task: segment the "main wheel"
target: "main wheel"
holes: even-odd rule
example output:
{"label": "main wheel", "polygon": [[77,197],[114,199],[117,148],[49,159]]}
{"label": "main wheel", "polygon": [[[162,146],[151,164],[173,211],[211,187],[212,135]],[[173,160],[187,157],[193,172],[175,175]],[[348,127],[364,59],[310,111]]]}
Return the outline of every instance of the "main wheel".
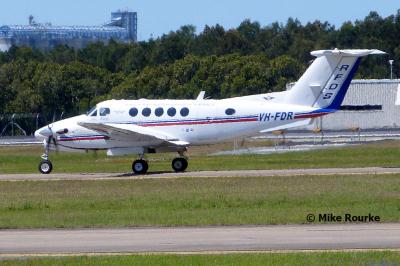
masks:
{"label": "main wheel", "polygon": [[132,169],[135,174],[145,174],[147,172],[148,168],[148,163],[144,160],[140,160],[142,159],[134,161],[132,165]]}
{"label": "main wheel", "polygon": [[183,172],[187,169],[188,165],[188,161],[184,158],[175,158],[172,162],[172,168],[173,168],[175,172]]}
{"label": "main wheel", "polygon": [[50,174],[52,170],[53,167],[51,162],[48,160],[44,160],[40,162],[39,167],[38,167],[40,172],[43,174]]}

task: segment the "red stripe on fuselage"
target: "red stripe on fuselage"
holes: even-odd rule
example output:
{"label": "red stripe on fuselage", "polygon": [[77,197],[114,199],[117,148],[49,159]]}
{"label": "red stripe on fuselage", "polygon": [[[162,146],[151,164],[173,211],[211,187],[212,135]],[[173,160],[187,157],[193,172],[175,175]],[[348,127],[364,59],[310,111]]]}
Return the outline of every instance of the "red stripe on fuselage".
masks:
{"label": "red stripe on fuselage", "polygon": [[97,137],[84,137],[72,138],[68,138],[60,139],[57,141],[76,141],[93,140],[102,140],[107,138],[104,136],[99,136]]}
{"label": "red stripe on fuselage", "polygon": [[296,114],[294,118],[297,119],[309,118],[313,118],[322,116],[330,114],[331,113],[326,112],[328,113],[317,113],[309,114],[297,115]]}
{"label": "red stripe on fuselage", "polygon": [[214,120],[202,121],[198,121],[184,122],[186,121],[180,122],[171,122],[157,123],[143,124],[139,124],[140,126],[147,127],[160,127],[167,126],[186,125],[195,125],[214,124],[230,123],[247,122],[257,122],[259,118],[242,118],[244,119],[230,120]]}

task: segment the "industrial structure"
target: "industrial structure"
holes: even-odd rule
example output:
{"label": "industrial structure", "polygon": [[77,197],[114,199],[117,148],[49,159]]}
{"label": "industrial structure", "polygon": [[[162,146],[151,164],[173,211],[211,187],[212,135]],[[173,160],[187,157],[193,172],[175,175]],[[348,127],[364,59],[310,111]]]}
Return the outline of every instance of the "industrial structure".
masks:
{"label": "industrial structure", "polygon": [[353,80],[346,95],[340,111],[314,120],[309,129],[334,130],[345,130],[358,129],[362,130],[383,129],[396,129],[400,128],[400,79],[383,79],[379,80]]}
{"label": "industrial structure", "polygon": [[50,50],[58,45],[67,45],[72,48],[79,49],[86,47],[89,43],[98,42],[108,43],[112,39],[120,42],[129,43],[137,41],[137,13],[126,11],[111,12],[111,21],[101,26],[54,26],[49,23],[42,24],[35,22],[33,16],[29,16],[29,25],[6,25],[0,27],[0,51],[7,51],[12,45],[19,46],[26,46],[43,50]]}

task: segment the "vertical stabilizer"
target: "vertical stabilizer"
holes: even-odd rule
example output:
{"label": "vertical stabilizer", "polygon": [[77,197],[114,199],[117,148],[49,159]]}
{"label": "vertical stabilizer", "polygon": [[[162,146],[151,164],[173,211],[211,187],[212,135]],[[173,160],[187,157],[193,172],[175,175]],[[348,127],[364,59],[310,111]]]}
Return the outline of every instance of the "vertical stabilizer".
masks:
{"label": "vertical stabilizer", "polygon": [[290,91],[287,96],[286,103],[319,108],[332,109],[339,109],[342,103],[349,86],[358,68],[361,57],[373,54],[386,54],[379,50],[336,50],[322,50],[311,52],[311,55],[317,57],[311,65]]}

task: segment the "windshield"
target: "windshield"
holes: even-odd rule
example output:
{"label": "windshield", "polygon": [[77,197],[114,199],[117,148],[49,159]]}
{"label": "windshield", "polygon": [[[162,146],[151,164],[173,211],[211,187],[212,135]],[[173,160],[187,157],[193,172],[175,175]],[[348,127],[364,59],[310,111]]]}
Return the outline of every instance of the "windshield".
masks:
{"label": "windshield", "polygon": [[110,114],[110,109],[106,107],[101,107],[99,112],[100,116],[106,116]]}
{"label": "windshield", "polygon": [[85,114],[89,116],[93,114],[91,113],[94,113],[96,109],[96,106],[93,107]]}

